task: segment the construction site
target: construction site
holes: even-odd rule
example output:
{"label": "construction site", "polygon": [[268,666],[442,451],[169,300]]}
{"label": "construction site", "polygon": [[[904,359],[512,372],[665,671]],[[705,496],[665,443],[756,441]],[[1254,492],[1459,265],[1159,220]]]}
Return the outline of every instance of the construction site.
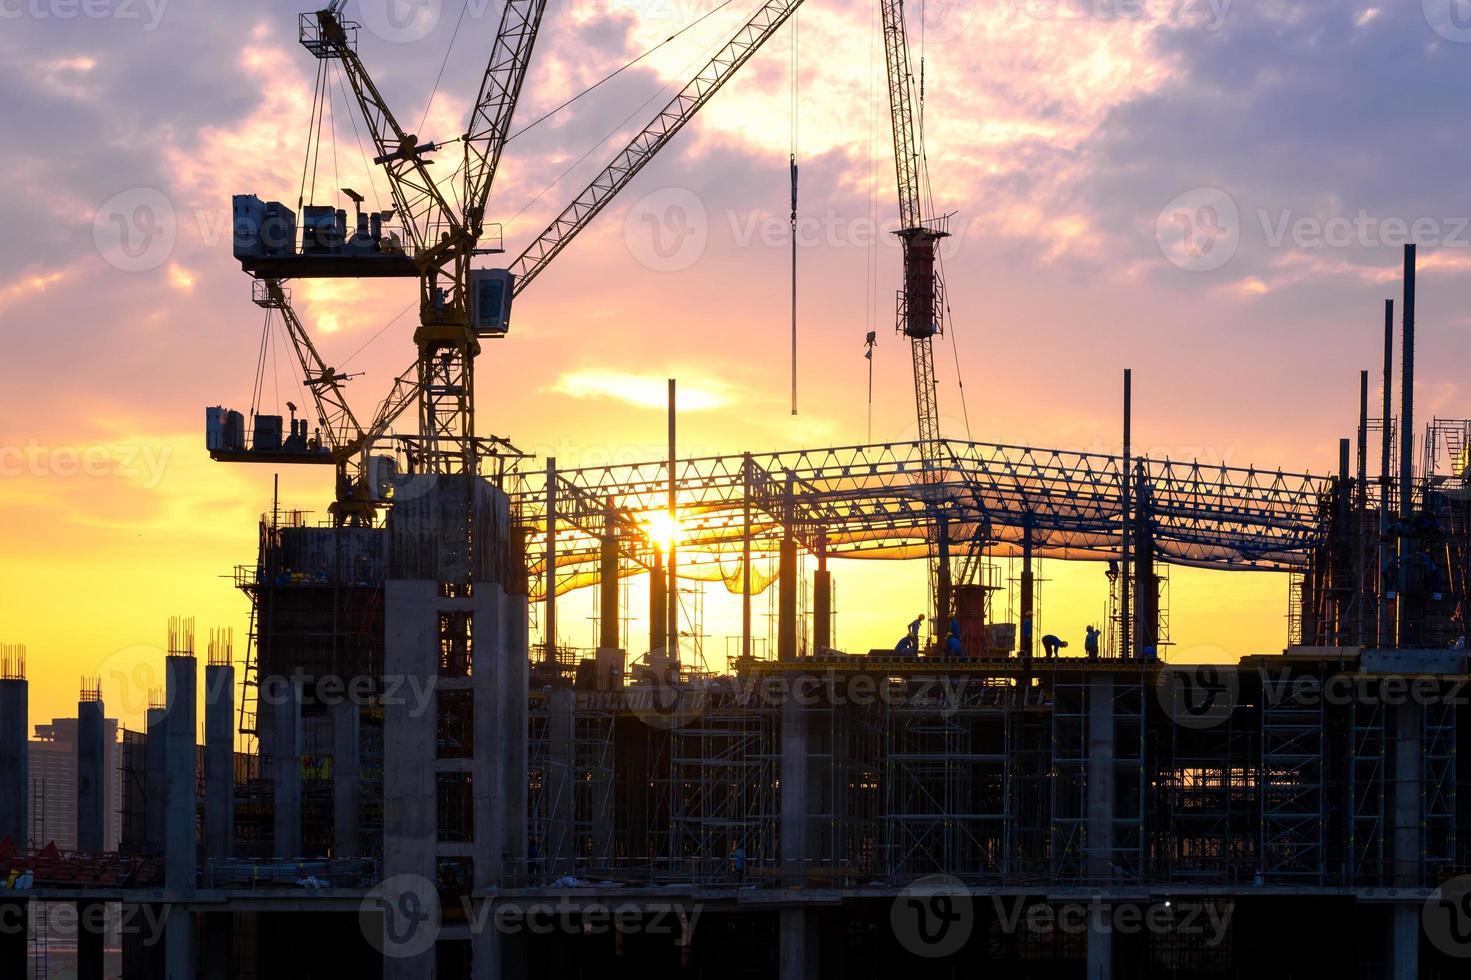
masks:
{"label": "construction site", "polygon": [[[466,133],[439,144],[403,128],[357,53],[357,26],[336,0],[298,22],[302,56],[349,87],[394,209],[365,213],[362,193],[300,207],[235,196],[234,253],[313,399],[299,417],[207,408],[207,453],[222,464],[321,467],[328,498],[312,512],[262,500],[255,561],[230,571],[251,620],[244,638],[170,621],[164,677],[144,730],[122,732],[117,849],[104,847],[105,706],[90,680],[78,700],[75,851],[49,846],[31,828],[25,650],[4,648],[0,699],[0,977],[47,977],[47,943],[67,944],[81,978],[515,977],[866,978],[904,977],[1466,977],[1471,946],[1471,797],[1457,793],[1471,771],[1465,605],[1471,582],[1471,420],[1415,418],[1415,245],[1405,246],[1401,298],[1384,304],[1383,365],[1356,378],[1360,407],[1328,475],[1134,455],[1131,373],[1119,378],[1121,455],[959,441],[941,433],[932,347],[949,314],[939,253],[949,216],[932,213],[903,3],[880,0],[903,261],[893,328],[911,349],[918,437],[911,441],[692,458],[680,453],[678,385],[669,381],[668,455],[634,464],[562,469],[476,427],[475,364],[487,341],[511,343],[513,302],[792,16],[802,0],[769,0],[512,262],[486,206],[542,20],[546,0],[506,0]],[[353,410],[348,376],[325,360],[292,304],[292,279],[416,279],[415,356],[369,416]],[[1172,663],[1168,579],[1172,566],[1282,577],[1291,599],[1283,648],[1224,664]],[[851,556],[925,564],[929,606],[895,647],[844,649],[831,562]],[[1107,571],[1107,616],[1096,635],[1062,653],[1042,630],[1039,562],[1088,561]],[[739,597],[741,634],[728,649],[706,648],[704,584]],[[575,596],[595,601],[596,644],[572,645],[568,628]],[[54,910],[76,910],[72,935],[53,935]],[[647,609],[630,610],[630,582],[647,591]]]}

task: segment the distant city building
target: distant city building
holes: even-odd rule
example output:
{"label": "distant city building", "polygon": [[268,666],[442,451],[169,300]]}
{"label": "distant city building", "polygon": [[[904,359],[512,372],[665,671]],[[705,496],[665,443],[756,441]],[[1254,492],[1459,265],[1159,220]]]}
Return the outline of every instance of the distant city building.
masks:
{"label": "distant city building", "polygon": [[[31,820],[30,831],[33,842],[38,848],[53,840],[59,849],[70,850],[77,847],[77,783],[76,772],[78,719],[74,718],[54,718],[50,724],[36,724],[35,738],[28,745]],[[104,789],[107,804],[104,817],[104,850],[117,850],[120,834],[121,782],[119,774],[121,759],[117,720],[109,718],[104,721],[105,752]]]}

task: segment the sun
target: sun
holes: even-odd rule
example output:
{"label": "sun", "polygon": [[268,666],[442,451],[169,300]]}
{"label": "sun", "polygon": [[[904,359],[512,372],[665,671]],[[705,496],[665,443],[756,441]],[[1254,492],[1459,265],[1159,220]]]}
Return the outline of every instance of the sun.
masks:
{"label": "sun", "polygon": [[677,545],[683,536],[684,530],[679,521],[666,511],[657,511],[647,516],[643,524],[646,533],[651,541],[666,551],[672,545]]}

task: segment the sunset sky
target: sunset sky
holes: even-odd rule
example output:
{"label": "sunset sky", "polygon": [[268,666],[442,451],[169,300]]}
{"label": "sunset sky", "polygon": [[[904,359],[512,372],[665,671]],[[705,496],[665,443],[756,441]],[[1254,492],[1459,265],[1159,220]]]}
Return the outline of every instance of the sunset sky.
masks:
{"label": "sunset sky", "polygon": [[[936,209],[956,212],[944,262],[953,320],[935,355],[948,437],[1117,452],[1121,369],[1134,368],[1136,450],[1159,456],[1327,473],[1356,421],[1358,370],[1379,368],[1382,299],[1399,295],[1400,246],[1412,232],[1421,249],[1419,418],[1464,416],[1471,299],[1471,166],[1467,166],[1471,31],[1449,16],[1450,0],[1368,6],[1337,0],[934,0],[909,4],[916,63],[923,34],[929,165]],[[213,464],[204,451],[203,408],[250,405],[262,319],[230,244],[230,195],[297,202],[316,62],[296,42],[297,3],[107,2],[75,6],[54,1],[0,4],[0,87],[4,122],[0,299],[6,390],[0,421],[0,641],[29,645],[33,721],[73,713],[80,676],[148,676],[172,613],[197,616],[200,631],[228,625],[243,648],[247,605],[227,577],[255,555],[257,515],[270,506],[272,469]],[[897,216],[877,5],[810,0],[797,19],[795,144],[801,169],[800,415],[788,415],[788,154],[794,138],[790,23],[518,301],[511,338],[489,346],[478,367],[479,428],[570,467],[663,454],[663,378],[680,379],[682,454],[857,444],[867,439],[865,331],[875,329],[873,440],[912,439],[915,427],[908,347],[891,329],[900,253],[890,235]],[[757,5],[744,0],[551,0],[517,117],[518,129],[706,13],[700,25],[509,144],[490,206],[513,257]],[[425,139],[452,141],[462,133],[500,10],[484,0],[350,1],[364,61],[403,122]],[[295,304],[330,363],[362,374],[349,387],[361,415],[412,359],[412,314],[382,329],[416,298],[412,282],[296,282]],[[1286,577],[1177,571],[1171,594],[1172,657],[1213,659],[1280,650],[1285,643]],[[838,561],[839,641],[852,650],[891,644],[923,602],[923,564],[857,569]],[[368,177],[345,90],[335,82],[314,200],[344,206],[334,189],[350,185],[386,203],[382,176]],[[1047,565],[1046,622],[1078,640],[1105,600],[1100,567]],[[330,469],[282,470],[283,505],[325,512]],[[265,408],[303,399],[284,350],[266,372]],[[571,597],[564,641],[586,644],[591,598]],[[711,599],[708,650],[723,652],[731,603]],[[145,681],[107,704],[136,725]],[[1180,225],[1208,203],[1220,226]],[[386,16],[385,2],[416,12],[407,23]]]}

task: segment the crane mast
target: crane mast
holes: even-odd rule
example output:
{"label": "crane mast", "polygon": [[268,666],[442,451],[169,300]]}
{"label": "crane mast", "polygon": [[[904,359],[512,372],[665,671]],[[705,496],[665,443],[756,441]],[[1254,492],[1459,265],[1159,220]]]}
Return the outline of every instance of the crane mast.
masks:
{"label": "crane mast", "polygon": [[923,217],[925,175],[921,133],[916,126],[903,0],[880,0],[900,215],[898,235],[902,243],[903,287],[897,294],[896,331],[910,338],[920,454],[922,463],[921,490],[927,494],[933,519],[929,536],[931,594],[934,599],[934,630],[942,630],[949,618],[951,591],[946,522],[935,498],[936,485],[941,482],[941,442],[933,356],[933,337],[942,332],[943,286],[936,265],[936,244],[948,234],[945,217]]}

